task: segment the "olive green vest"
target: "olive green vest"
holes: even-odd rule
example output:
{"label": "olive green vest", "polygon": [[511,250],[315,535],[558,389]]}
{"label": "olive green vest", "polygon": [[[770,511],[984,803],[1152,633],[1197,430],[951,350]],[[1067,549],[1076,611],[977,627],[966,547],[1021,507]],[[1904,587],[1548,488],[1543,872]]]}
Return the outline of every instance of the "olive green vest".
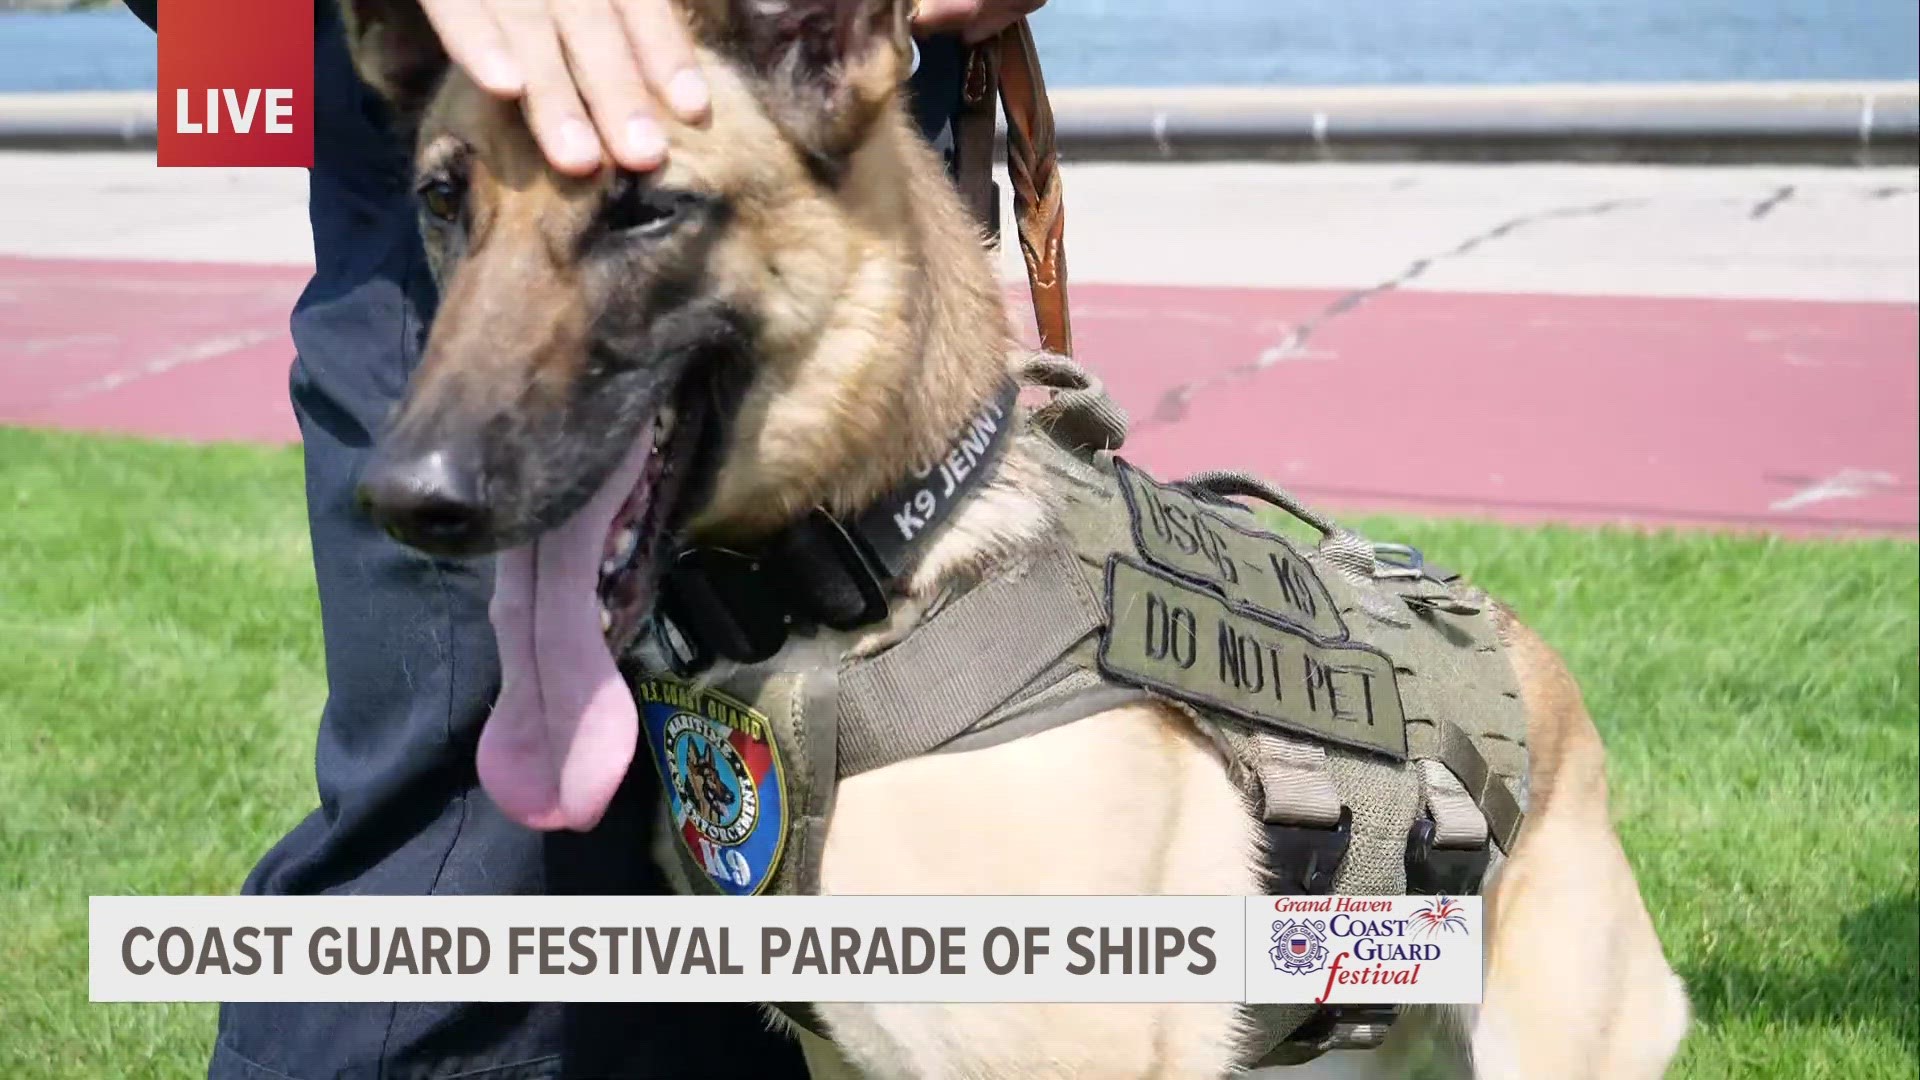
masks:
{"label": "olive green vest", "polygon": [[[1269,837],[1343,833],[1337,867],[1318,867],[1319,892],[1405,894],[1413,834],[1440,852],[1507,852],[1522,820],[1526,789],[1525,717],[1514,675],[1486,595],[1424,565],[1411,549],[1373,544],[1245,475],[1212,474],[1166,485],[1087,439],[1063,437],[1059,411],[1029,415],[1015,452],[1040,458],[1061,496],[1056,529],[1021,562],[940,600],[893,644],[875,656],[847,657],[861,631],[799,630],[771,661],[713,672],[697,685],[662,676],[636,680],[650,754],[666,786],[679,875],[686,891],[711,894],[814,893],[836,781],[918,755],[975,749],[1032,734],[1137,700],[1174,704],[1213,738]],[[1234,496],[1249,496],[1320,531],[1317,544],[1296,544]],[[1256,1010],[1271,1047],[1315,1011],[1308,1006]],[[1297,879],[1274,890],[1304,891]]]}

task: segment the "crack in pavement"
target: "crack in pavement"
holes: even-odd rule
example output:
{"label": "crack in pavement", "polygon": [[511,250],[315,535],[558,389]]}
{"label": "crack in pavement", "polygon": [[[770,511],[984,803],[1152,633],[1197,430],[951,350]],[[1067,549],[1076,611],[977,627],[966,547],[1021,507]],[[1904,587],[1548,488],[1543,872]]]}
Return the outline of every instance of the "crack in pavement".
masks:
{"label": "crack in pavement", "polygon": [[1787,496],[1769,504],[1768,510],[1778,513],[1795,511],[1804,507],[1836,500],[1865,498],[1897,488],[1900,478],[1887,471],[1848,468],[1810,484],[1803,485]]}
{"label": "crack in pavement", "polygon": [[108,392],[133,382],[164,374],[175,369],[215,359],[272,340],[284,332],[277,330],[241,330],[232,332],[212,335],[163,352],[133,367],[112,372],[98,378],[63,389],[52,396],[51,403],[62,404]]}
{"label": "crack in pavement", "polygon": [[[1195,394],[1254,376],[1282,362],[1307,356],[1309,341],[1327,325],[1377,297],[1401,288],[1422,276],[1438,262],[1468,256],[1484,246],[1532,226],[1555,220],[1600,216],[1626,209],[1642,208],[1659,200],[1642,196],[1557,207],[1508,219],[1439,253],[1418,257],[1391,278],[1344,293],[1294,326],[1279,342],[1264,349],[1253,361],[1167,388],[1140,427],[1183,420],[1189,402]],[[1780,186],[1749,208],[1749,220],[1761,220],[1799,193],[1796,184]],[[1920,189],[1886,185],[1863,193],[1872,200],[1908,194],[1920,193]],[[1727,196],[1712,201],[1727,202]]]}
{"label": "crack in pavement", "polygon": [[1646,198],[1621,198],[1549,209],[1507,219],[1441,252],[1416,258],[1391,278],[1343,294],[1295,325],[1280,342],[1263,350],[1252,362],[1234,366],[1209,376],[1176,385],[1166,390],[1142,426],[1175,422],[1185,417],[1188,403],[1195,394],[1254,376],[1280,363],[1306,354],[1308,343],[1326,325],[1383,294],[1395,291],[1424,275],[1438,262],[1468,256],[1482,247],[1534,225],[1553,220],[1597,216],[1647,204]]}
{"label": "crack in pavement", "polygon": [[1792,198],[1796,190],[1794,185],[1784,185],[1754,206],[1749,213],[1750,220],[1758,220],[1764,218],[1780,205]]}

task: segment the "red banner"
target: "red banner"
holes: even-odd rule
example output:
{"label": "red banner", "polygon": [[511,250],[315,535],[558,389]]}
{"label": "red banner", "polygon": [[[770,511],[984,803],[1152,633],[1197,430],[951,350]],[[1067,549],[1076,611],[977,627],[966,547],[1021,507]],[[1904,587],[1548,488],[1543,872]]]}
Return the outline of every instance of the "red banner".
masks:
{"label": "red banner", "polygon": [[158,39],[158,165],[165,167],[312,167],[314,157],[314,0],[161,0]]}

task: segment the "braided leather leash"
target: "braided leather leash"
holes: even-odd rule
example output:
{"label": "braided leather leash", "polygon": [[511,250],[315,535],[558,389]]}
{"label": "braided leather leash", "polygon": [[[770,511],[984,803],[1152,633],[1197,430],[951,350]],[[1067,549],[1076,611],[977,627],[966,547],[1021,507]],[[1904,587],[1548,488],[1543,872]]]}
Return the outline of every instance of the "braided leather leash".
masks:
{"label": "braided leather leash", "polygon": [[1052,110],[1030,26],[1024,18],[969,51],[961,111],[955,122],[955,160],[957,181],[963,197],[992,237],[998,234],[998,196],[992,177],[995,97],[1001,100],[1007,123],[1008,174],[1013,191],[1018,240],[1025,261],[1041,346],[1049,352],[1071,357],[1072,342],[1064,248],[1064,206]]}

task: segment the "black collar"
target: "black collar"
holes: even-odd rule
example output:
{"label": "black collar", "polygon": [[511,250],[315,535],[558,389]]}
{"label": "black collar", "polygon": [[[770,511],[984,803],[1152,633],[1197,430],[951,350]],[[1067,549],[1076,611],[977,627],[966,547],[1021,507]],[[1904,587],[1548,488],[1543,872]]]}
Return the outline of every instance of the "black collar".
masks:
{"label": "black collar", "polygon": [[752,664],[777,654],[796,625],[818,625],[846,631],[886,619],[891,592],[958,508],[981,488],[1012,437],[1018,385],[1010,378],[991,401],[973,415],[940,459],[862,511],[842,520],[818,508],[774,536],[757,554],[718,548],[690,548],[677,555],[662,577],[653,625],[661,650],[681,675],[701,670],[718,658]]}

